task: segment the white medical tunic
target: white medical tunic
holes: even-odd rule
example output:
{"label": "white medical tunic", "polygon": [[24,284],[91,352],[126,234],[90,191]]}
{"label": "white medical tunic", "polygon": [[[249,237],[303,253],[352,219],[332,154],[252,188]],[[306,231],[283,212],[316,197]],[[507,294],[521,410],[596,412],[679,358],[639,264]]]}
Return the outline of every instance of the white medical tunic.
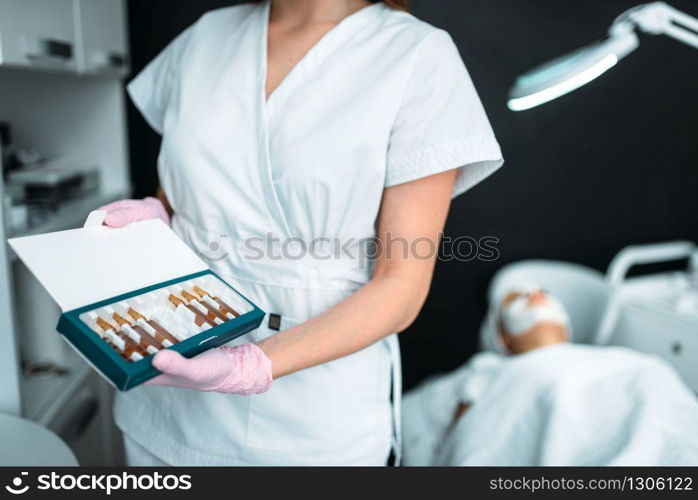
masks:
{"label": "white medical tunic", "polygon": [[[132,81],[128,89],[135,104],[163,138],[158,168],[162,186],[175,212],[172,228],[193,248],[208,259],[212,268],[267,312],[281,315],[281,331],[311,318],[346,298],[370,279],[371,267],[361,257],[362,243],[375,236],[375,224],[384,188],[452,169],[459,168],[454,195],[462,193],[496,170],[502,163],[500,150],[472,83],[449,34],[379,2],[352,14],[325,35],[266,100],[266,49],[269,1],[221,9],[208,13],[178,37]],[[315,464],[385,464],[395,437],[390,391],[400,393],[398,344],[394,335],[349,356],[280,378],[267,393],[250,397],[159,387],[140,387],[118,396],[114,411],[118,426],[129,436],[163,460],[174,465]],[[233,342],[254,342],[276,333],[265,320],[261,328]]]}

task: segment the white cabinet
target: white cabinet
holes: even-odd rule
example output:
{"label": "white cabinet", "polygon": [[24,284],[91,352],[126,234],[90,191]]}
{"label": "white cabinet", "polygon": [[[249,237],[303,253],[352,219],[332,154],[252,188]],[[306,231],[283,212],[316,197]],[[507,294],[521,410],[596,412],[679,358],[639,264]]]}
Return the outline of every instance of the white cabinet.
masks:
{"label": "white cabinet", "polygon": [[[0,0],[0,121],[10,123],[17,146],[37,149],[44,157],[60,159],[67,164],[99,167],[101,190],[93,196],[68,203],[29,232],[37,233],[79,227],[90,209],[129,196],[127,132],[122,78],[128,72],[128,65],[115,64],[128,56],[125,0]],[[0,411],[35,419],[62,394],[68,394],[63,378],[54,375],[38,379],[22,376],[22,354],[29,355],[26,325],[33,325],[32,331],[42,333],[54,340],[56,318],[42,315],[15,314],[20,311],[30,311],[37,296],[23,297],[21,285],[11,271],[11,258],[5,242],[8,238],[4,198],[4,180],[0,174]],[[76,449],[89,448],[88,440],[75,431]],[[86,423],[91,404],[88,399],[76,412],[85,416]],[[46,343],[32,341],[31,347],[39,348]]]}
{"label": "white cabinet", "polygon": [[78,63],[80,72],[90,73],[124,75],[128,72],[129,65],[127,40],[125,3],[121,0],[75,0],[76,9],[80,32],[78,38],[80,42],[80,47]]}
{"label": "white cabinet", "polygon": [[0,62],[4,65],[38,67],[73,71],[77,70],[73,0],[0,0]]}
{"label": "white cabinet", "polygon": [[125,0],[0,0],[0,66],[20,67],[117,76],[125,76],[129,69]]}

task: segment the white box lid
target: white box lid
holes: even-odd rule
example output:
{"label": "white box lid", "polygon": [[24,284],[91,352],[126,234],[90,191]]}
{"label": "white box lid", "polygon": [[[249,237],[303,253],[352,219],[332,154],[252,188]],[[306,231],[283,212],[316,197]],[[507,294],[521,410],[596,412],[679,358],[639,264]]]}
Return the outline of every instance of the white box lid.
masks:
{"label": "white box lid", "polygon": [[46,289],[64,312],[107,299],[145,287],[191,274],[207,270],[207,264],[176,235],[165,223],[158,219],[137,222],[120,229],[110,228],[102,225],[106,211],[94,211],[89,216],[83,228],[10,239],[9,244],[18,256]]}

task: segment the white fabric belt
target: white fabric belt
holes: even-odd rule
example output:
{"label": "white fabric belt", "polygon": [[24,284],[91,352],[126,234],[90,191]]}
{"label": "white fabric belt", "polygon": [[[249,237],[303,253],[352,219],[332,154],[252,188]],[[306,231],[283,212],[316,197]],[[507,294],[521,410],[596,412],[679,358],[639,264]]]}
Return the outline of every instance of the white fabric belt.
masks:
{"label": "white fabric belt", "polygon": [[362,266],[354,259],[339,258],[321,259],[310,256],[302,258],[282,258],[277,260],[268,258],[257,259],[243,253],[231,252],[225,259],[211,264],[213,269],[240,279],[269,285],[293,288],[340,290],[354,290],[368,282],[372,272],[372,266]]}

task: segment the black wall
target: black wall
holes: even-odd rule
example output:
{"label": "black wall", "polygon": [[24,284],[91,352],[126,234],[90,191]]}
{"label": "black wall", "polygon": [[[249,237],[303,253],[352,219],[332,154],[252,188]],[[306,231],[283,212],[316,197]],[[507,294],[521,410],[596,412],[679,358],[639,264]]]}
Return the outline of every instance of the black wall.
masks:
{"label": "black wall", "polygon": [[[521,113],[510,112],[505,106],[507,91],[515,76],[542,62],[600,38],[617,15],[640,0],[413,0],[413,12],[419,17],[450,32],[459,47],[486,108],[505,155],[506,164],[498,173],[454,202],[445,233],[451,236],[499,237],[500,258],[494,262],[439,262],[429,299],[417,322],[401,336],[406,387],[430,374],[458,366],[477,349],[477,332],[485,307],[485,289],[493,273],[504,264],[527,258],[546,258],[572,261],[603,270],[617,251],[629,244],[681,239],[698,240],[698,51],[664,37],[641,37],[641,47],[603,77],[584,88],[553,103]],[[219,0],[129,0],[134,73],[144,66],[163,46],[204,11],[233,3]],[[131,106],[129,115],[133,182],[139,197],[153,193],[157,184],[155,165],[159,140]],[[673,6],[698,16],[698,3],[688,0],[672,0]]]}

